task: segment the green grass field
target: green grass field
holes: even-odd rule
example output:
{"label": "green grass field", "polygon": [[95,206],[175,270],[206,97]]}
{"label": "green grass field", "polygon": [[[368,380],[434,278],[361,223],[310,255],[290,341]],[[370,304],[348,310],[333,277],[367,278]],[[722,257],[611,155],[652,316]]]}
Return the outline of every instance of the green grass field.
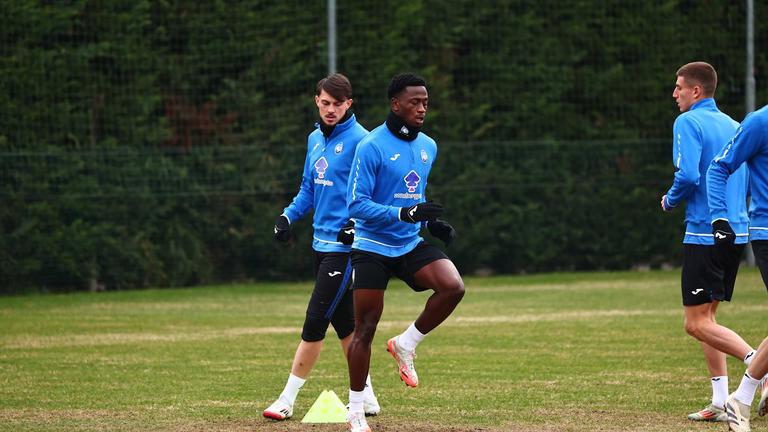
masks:
{"label": "green grass field", "polygon": [[[374,344],[371,373],[384,412],[369,421],[375,431],[592,431],[596,430],[695,431],[725,430],[724,425],[695,424],[684,419],[688,412],[708,404],[710,387],[700,348],[683,330],[678,271],[633,273],[582,273],[466,279],[467,294],[452,317],[425,339],[418,350],[419,389],[408,389],[400,382],[394,363],[385,350],[385,341],[405,328],[421,310],[427,293],[413,293],[398,281],[387,291],[385,311]],[[293,420],[277,423],[261,418],[261,411],[282,391],[297,343],[311,284],[269,284],[201,288],[0,298],[0,431],[77,431],[344,431],[344,425],[306,425],[299,422],[321,390],[332,389],[346,402],[348,389],[346,365],[334,335],[330,335],[322,357],[298,398]],[[755,346],[768,332],[768,299],[757,270],[742,269],[733,304],[720,307],[720,322],[734,329]],[[744,368],[740,361],[729,359],[731,390],[736,387]],[[754,430],[768,430],[768,420],[755,419]]]}

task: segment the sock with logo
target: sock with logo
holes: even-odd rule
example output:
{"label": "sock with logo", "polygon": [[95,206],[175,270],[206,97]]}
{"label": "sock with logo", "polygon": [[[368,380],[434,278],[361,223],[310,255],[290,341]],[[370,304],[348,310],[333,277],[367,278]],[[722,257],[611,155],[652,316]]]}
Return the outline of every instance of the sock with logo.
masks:
{"label": "sock with logo", "polygon": [[750,376],[748,372],[745,372],[740,384],[734,394],[735,399],[746,405],[751,405],[755,396],[755,392],[760,382],[761,381]]}
{"label": "sock with logo", "polygon": [[365,397],[364,395],[364,391],[354,391],[350,389],[349,392],[349,413],[360,413],[364,412],[363,403]]}
{"label": "sock with logo", "polygon": [[412,323],[402,334],[398,336],[397,343],[403,348],[409,351],[415,350],[416,346],[423,340],[426,335],[422,333],[415,327],[415,323]]}
{"label": "sock with logo", "polygon": [[293,406],[294,403],[299,391],[306,381],[306,380],[292,374],[290,374],[288,380],[284,389],[279,398],[288,405]]}
{"label": "sock with logo", "polygon": [[756,350],[752,350],[744,357],[743,361],[746,366],[749,367],[753,359],[755,354],[756,354]]}
{"label": "sock with logo", "polygon": [[728,376],[717,376],[711,378],[712,392],[712,404],[719,408],[724,408],[725,401],[728,395]]}

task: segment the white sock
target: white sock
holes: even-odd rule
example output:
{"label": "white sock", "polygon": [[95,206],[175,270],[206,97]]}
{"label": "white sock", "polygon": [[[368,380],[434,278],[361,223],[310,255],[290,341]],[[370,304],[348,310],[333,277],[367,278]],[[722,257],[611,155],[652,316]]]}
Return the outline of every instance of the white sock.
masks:
{"label": "white sock", "polygon": [[712,392],[712,404],[719,408],[724,408],[725,401],[728,395],[728,376],[717,376],[711,378]]}
{"label": "white sock", "polygon": [[423,340],[426,335],[422,333],[416,328],[413,322],[402,334],[398,336],[397,343],[403,348],[409,351],[413,351],[419,343]]}
{"label": "white sock", "polygon": [[371,377],[369,373],[366,379],[366,384],[363,391],[364,395],[367,397],[375,396],[373,390],[372,386]]}
{"label": "white sock", "polygon": [[349,413],[364,413],[363,402],[365,397],[364,395],[364,391],[354,391],[350,389],[349,392]]}
{"label": "white sock", "polygon": [[747,373],[745,373],[738,388],[734,393],[734,397],[739,401],[744,404],[749,405],[753,402],[755,392],[759,384],[760,380],[752,377]]}
{"label": "white sock", "polygon": [[280,396],[281,400],[289,405],[293,406],[294,403],[299,391],[306,381],[306,380],[292,374],[290,374],[288,380],[284,389]]}
{"label": "white sock", "polygon": [[756,350],[752,350],[744,357],[743,362],[748,368],[753,359],[755,354],[756,354]]}

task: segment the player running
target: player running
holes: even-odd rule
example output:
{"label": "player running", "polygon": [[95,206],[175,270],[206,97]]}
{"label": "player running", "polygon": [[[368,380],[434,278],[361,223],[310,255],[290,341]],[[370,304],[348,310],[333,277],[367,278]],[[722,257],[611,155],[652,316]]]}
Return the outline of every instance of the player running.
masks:
{"label": "player running", "polygon": [[727,195],[724,188],[724,199],[728,200],[728,217],[736,230],[735,241],[723,247],[715,247],[707,198],[706,172],[710,163],[737,130],[738,123],[719,110],[713,98],[717,83],[717,76],[713,67],[704,61],[683,65],[677,72],[677,78],[673,96],[682,112],[675,121],[673,131],[673,160],[676,170],[673,185],[660,201],[663,211],[670,211],[686,200],[686,225],[682,274],[682,295],[685,314],[685,331],[700,341],[709,371],[712,390],[711,404],[699,411],[688,415],[689,420],[702,421],[725,421],[724,403],[728,393],[726,354],[736,357],[748,365],[755,351],[736,333],[717,323],[715,316],[719,302],[731,300],[741,256],[748,238],[748,220],[746,210],[746,168],[737,169],[727,183]]}
{"label": "player running", "polygon": [[[719,155],[712,161],[707,174],[707,188],[713,234],[717,245],[729,246],[738,240],[739,225],[732,219],[731,202],[728,195],[731,180],[742,169],[745,162],[749,170],[749,182],[751,195],[749,236],[755,256],[764,283],[768,289],[768,105],[747,116],[731,140]],[[750,430],[749,421],[751,404],[761,379],[768,373],[768,338],[761,343],[753,362],[748,367],[737,390],[728,396],[725,406],[729,429],[738,432],[746,432]],[[763,416],[767,411],[768,388],[763,380],[760,402],[758,406],[758,415]]]}
{"label": "player running", "polygon": [[419,235],[422,225],[448,245],[455,236],[455,231],[447,222],[438,219],[444,209],[439,205],[425,200],[425,193],[428,177],[437,153],[436,141],[420,131],[427,111],[428,95],[425,79],[409,73],[393,76],[388,88],[391,111],[385,123],[373,130],[358,146],[349,181],[347,200],[350,214],[356,221],[356,233],[351,255],[354,272],[353,290],[356,328],[349,350],[348,359],[350,380],[348,425],[351,432],[371,432],[364,415],[365,379],[368,374],[372,341],[384,306],[384,293],[390,278],[396,275],[416,291],[434,290],[420,316],[401,334],[388,341],[387,348],[397,363],[401,379],[410,387],[417,387],[419,380],[413,363],[417,344],[451,314],[464,295],[463,281],[454,265],[440,249],[425,242]]}
{"label": "player running", "polygon": [[[332,74],[318,82],[315,99],[321,120],[317,128],[308,137],[308,146],[300,190],[292,202],[276,220],[274,231],[275,240],[286,242],[290,237],[290,225],[304,216],[310,209],[314,208],[313,225],[314,230],[313,245],[315,259],[314,270],[316,281],[308,306],[300,343],[296,351],[288,380],[279,398],[263,411],[263,417],[284,421],[292,416],[295,399],[320,355],[328,325],[332,324],[341,342],[342,351],[347,354],[354,327],[351,282],[352,269],[349,260],[350,245],[354,236],[354,222],[349,219],[346,203],[346,188],[354,153],[359,142],[368,132],[358,123],[350,108],[352,104],[352,87],[345,75]],[[370,416],[381,412],[368,375],[363,390],[364,412]]]}

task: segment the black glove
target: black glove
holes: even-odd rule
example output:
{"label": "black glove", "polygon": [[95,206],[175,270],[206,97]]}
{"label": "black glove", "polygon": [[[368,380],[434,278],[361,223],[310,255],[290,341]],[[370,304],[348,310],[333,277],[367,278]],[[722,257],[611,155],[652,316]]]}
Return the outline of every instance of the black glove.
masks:
{"label": "black glove", "polygon": [[728,221],[722,219],[718,219],[712,223],[714,242],[716,246],[727,245],[731,245],[735,243],[736,236],[733,230]]}
{"label": "black glove", "polygon": [[456,236],[456,232],[454,228],[449,224],[445,221],[440,219],[435,219],[437,220],[427,222],[427,227],[431,235],[438,238],[443,241],[446,246],[449,246]]}
{"label": "black glove", "polygon": [[337,241],[338,241],[345,245],[350,245],[353,243],[355,232],[355,221],[351,218],[339,231],[337,235]]}
{"label": "black glove", "polygon": [[277,217],[274,228],[274,236],[275,240],[282,242],[287,242],[291,237],[290,224],[286,216],[281,215]]}
{"label": "black glove", "polygon": [[422,221],[430,221],[435,220],[442,215],[443,211],[442,205],[430,201],[416,204],[410,207],[402,207],[400,210],[399,217],[403,222],[416,223]]}

